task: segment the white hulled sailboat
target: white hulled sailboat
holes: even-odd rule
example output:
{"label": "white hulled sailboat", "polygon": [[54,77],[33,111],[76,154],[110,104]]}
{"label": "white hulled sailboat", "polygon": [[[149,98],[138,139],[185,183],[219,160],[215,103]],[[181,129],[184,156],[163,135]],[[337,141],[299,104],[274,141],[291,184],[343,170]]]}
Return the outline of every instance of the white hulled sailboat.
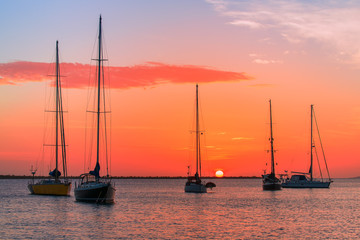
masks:
{"label": "white hulled sailboat", "polygon": [[[100,125],[101,121],[105,126],[104,128],[106,132],[106,119],[105,96],[100,93],[104,93],[104,85],[103,62],[105,59],[103,58],[102,39],[102,19],[100,15],[99,22],[98,51],[98,58],[94,60],[98,62],[97,64],[97,97],[96,122],[96,164],[94,170],[87,173],[81,175],[82,180],[81,180],[80,184],[76,185],[74,190],[76,201],[83,201],[101,203],[114,203],[115,192],[116,190],[114,185],[111,181],[111,179],[104,179],[100,177]],[[108,134],[105,133],[105,139]]]}
{"label": "white hulled sailboat", "polygon": [[274,150],[273,144],[274,138],[273,139],[272,120],[272,113],[271,100],[269,100],[270,108],[270,136],[271,154],[271,173],[269,174],[265,174],[262,176],[263,184],[263,190],[281,190],[281,183],[279,179],[275,176],[275,169]]}
{"label": "white hulled sailboat", "polygon": [[196,137],[196,172],[194,176],[190,176],[190,173],[188,173],[188,179],[185,185],[185,192],[202,193],[207,193],[207,187],[216,187],[216,185],[215,184],[210,182],[206,184],[206,183],[201,180],[201,162],[200,141],[200,134],[201,132],[199,128],[199,111],[198,90],[198,84],[196,84],[196,131],[195,129]]}
{"label": "white hulled sailboat", "polygon": [[[327,165],[325,156],[319,132],[319,130],[316,119],[314,109],[312,104],[311,106],[311,132],[310,136],[311,140],[310,163],[310,168],[308,173],[294,172],[292,172],[293,174],[290,179],[286,179],[282,184],[283,189],[284,188],[329,188],[330,185],[332,181],[330,177],[329,171]],[[322,176],[322,173],[319,164],[319,169],[321,177],[321,181],[313,179],[313,149],[315,149],[315,153],[316,152],[313,135],[313,123],[315,119],[315,121],[316,126],[318,135],[321,147],[326,168],[329,179],[328,180],[324,180]],[[317,152],[316,154],[318,157]]]}
{"label": "white hulled sailboat", "polygon": [[[67,178],[66,146],[65,141],[64,121],[63,114],[62,94],[61,87],[58,44],[58,41],[56,41],[56,63],[55,72],[56,70],[55,79],[55,92],[55,106],[56,104],[55,110],[48,112],[53,112],[56,114],[55,119],[55,144],[50,146],[55,147],[55,169],[48,174],[53,178],[39,181],[40,182],[35,183],[34,179],[35,171],[32,170],[33,178],[32,182],[29,183],[28,186],[29,191],[33,194],[46,195],[50,195],[69,196],[71,188],[71,182]],[[61,154],[62,165],[64,176],[63,180],[60,179],[61,173],[59,170],[59,160]],[[61,151],[59,153],[59,147],[61,147]]]}

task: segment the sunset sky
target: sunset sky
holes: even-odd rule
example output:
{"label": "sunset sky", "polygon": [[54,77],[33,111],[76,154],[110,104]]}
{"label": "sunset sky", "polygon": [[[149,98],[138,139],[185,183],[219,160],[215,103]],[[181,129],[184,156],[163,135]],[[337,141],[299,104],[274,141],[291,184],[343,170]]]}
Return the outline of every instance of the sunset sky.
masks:
{"label": "sunset sky", "polygon": [[203,175],[214,176],[217,170],[222,170],[225,176],[260,176],[269,161],[269,99],[272,100],[277,172],[292,171],[307,171],[309,167],[310,137],[310,104],[314,105],[331,177],[360,177],[360,6],[357,1],[282,1],[190,0],[173,1],[159,0],[83,1],[63,0],[48,1],[2,0],[0,7],[0,174],[29,175],[31,165],[38,166],[38,175],[46,175],[54,163],[43,155],[45,125],[52,80],[52,69],[55,53],[55,41],[59,40],[61,72],[64,77],[65,124],[68,149],[68,173],[75,176],[94,168],[94,164],[85,167],[85,130],[89,117],[86,113],[89,81],[96,45],[99,14],[102,18],[111,92],[111,175],[116,176],[186,176],[188,164],[194,166],[193,150],[194,134],[195,84],[199,83],[201,110],[201,129],[206,132],[202,137]]}

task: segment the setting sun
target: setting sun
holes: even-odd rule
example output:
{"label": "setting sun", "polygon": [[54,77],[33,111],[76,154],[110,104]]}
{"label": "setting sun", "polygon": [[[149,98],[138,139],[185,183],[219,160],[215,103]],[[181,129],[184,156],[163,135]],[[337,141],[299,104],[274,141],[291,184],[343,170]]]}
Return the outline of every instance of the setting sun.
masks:
{"label": "setting sun", "polygon": [[216,170],[215,176],[220,178],[223,177],[224,173],[223,175],[223,171],[219,170],[217,172]]}

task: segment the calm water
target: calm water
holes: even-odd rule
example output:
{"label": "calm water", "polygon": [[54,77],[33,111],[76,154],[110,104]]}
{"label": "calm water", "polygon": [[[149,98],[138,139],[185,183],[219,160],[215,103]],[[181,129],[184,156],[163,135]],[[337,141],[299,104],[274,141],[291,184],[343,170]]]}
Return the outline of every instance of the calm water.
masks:
{"label": "calm water", "polygon": [[286,189],[276,192],[270,192],[262,191],[260,179],[214,179],[218,187],[208,194],[198,194],[184,193],[185,179],[159,180],[120,179],[115,181],[117,189],[116,196],[116,203],[112,205],[101,205],[76,202],[71,191],[71,197],[58,197],[30,195],[26,187],[28,180],[0,180],[0,239],[146,239],[299,239],[360,239],[360,179],[336,179],[330,189]]}

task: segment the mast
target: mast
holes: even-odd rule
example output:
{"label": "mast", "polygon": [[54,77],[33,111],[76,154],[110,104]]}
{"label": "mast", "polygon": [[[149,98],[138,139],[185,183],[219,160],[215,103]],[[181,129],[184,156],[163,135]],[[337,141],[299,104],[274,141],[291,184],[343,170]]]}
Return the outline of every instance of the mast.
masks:
{"label": "mast", "polygon": [[274,156],[274,152],[273,143],[274,139],[273,138],[272,121],[272,114],[271,99],[269,100],[270,108],[270,135],[271,151],[271,175],[275,175],[275,171]]}
{"label": "mast", "polygon": [[198,148],[200,147],[199,144],[199,114],[198,97],[198,84],[196,84],[196,174],[198,174],[199,166],[200,165],[199,160],[200,149]]}
{"label": "mast", "polygon": [[58,174],[58,145],[59,147],[58,140],[58,133],[59,115],[59,80],[60,76],[59,71],[59,62],[58,45],[58,41],[56,41],[56,127],[55,132],[56,130],[55,138],[56,136],[55,145],[55,149],[56,147],[55,154],[56,163],[55,174],[55,178],[57,181],[59,177]]}
{"label": "mast", "polygon": [[310,171],[309,169],[310,177],[311,181],[313,181],[313,146],[314,148],[313,141],[313,105],[311,105],[311,131],[310,129],[311,133],[310,135],[311,139],[311,144],[310,161]]}
{"label": "mast", "polygon": [[[99,164],[99,147],[100,129],[100,101],[101,83],[101,66],[102,58],[101,60],[102,54],[101,56],[102,51],[101,44],[101,36],[102,32],[101,31],[102,19],[100,14],[99,23],[99,30],[98,43],[99,41],[98,50],[98,86],[97,93],[98,97],[97,106],[97,157],[96,166],[100,165]],[[96,177],[97,181],[99,177],[97,175]]]}

